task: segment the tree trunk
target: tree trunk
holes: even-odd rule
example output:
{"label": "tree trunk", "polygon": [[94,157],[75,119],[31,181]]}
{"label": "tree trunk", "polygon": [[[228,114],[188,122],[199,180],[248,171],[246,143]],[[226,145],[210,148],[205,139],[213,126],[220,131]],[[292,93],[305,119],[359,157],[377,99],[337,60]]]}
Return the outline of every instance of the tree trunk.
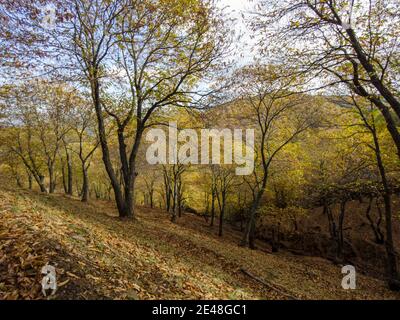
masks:
{"label": "tree trunk", "polygon": [[346,30],[349,39],[351,44],[354,49],[358,59],[365,70],[369,76],[373,85],[390,105],[393,110],[397,115],[400,119],[400,103],[397,99],[396,96],[389,87],[387,87],[379,77],[373,65],[363,49],[355,32],[352,28]]}
{"label": "tree trunk", "polygon": [[154,196],[154,191],[152,188],[149,194],[150,208],[153,209],[154,207],[154,198],[153,200]]}
{"label": "tree trunk", "polygon": [[171,208],[171,191],[170,180],[169,178],[167,169],[164,167],[163,168],[164,187],[165,189],[165,199],[166,211],[169,212],[170,212]]}
{"label": "tree trunk", "polygon": [[51,194],[55,192],[56,183],[55,182],[54,171],[53,164],[49,164],[48,168],[49,176],[49,193]]}
{"label": "tree trunk", "polygon": [[177,181],[176,177],[174,177],[174,181],[173,196],[173,210],[172,214],[171,221],[175,223],[178,215],[178,204],[177,202],[178,198]]}
{"label": "tree trunk", "polygon": [[32,174],[28,172],[28,186],[29,190],[32,190],[33,184],[32,178]]}
{"label": "tree trunk", "polygon": [[68,194],[68,191],[66,179],[65,165],[62,161],[62,181],[65,194]]}
{"label": "tree trunk", "polygon": [[36,179],[36,175],[35,178],[38,184],[42,193],[48,193],[48,191],[44,183],[44,181],[45,177],[43,176],[38,176],[37,179]]}
{"label": "tree trunk", "polygon": [[384,190],[383,196],[385,209],[386,236],[385,246],[387,255],[387,260],[388,278],[388,282],[390,289],[395,290],[400,290],[400,284],[398,271],[397,264],[396,254],[394,246],[393,235],[392,218],[392,214],[391,193],[389,185],[386,174],[386,172],[381,154],[378,138],[374,130],[373,135],[375,147],[375,152],[378,166],[381,177]]}
{"label": "tree trunk", "polygon": [[17,153],[19,157],[20,157],[28,171],[33,177],[37,183],[42,193],[46,193],[48,192],[44,183],[44,181],[45,177],[40,174],[33,160],[32,161],[32,156],[30,155],[32,166],[30,165],[28,161],[21,153]]}
{"label": "tree trunk", "polygon": [[219,237],[222,237],[223,235],[223,224],[225,212],[225,201],[226,203],[225,195],[222,195],[222,204],[220,213],[219,222]]}
{"label": "tree trunk", "polygon": [[[353,90],[357,94],[367,99],[373,103],[380,111],[385,120],[387,128],[396,146],[398,155],[400,158],[400,134],[397,127],[396,122],[393,117],[388,107],[383,103],[379,97],[369,94],[367,90],[363,87],[359,80],[358,69],[357,64],[353,64],[355,75],[353,81],[354,86]],[[373,128],[372,129],[368,123],[367,127],[376,138],[376,133]]]}
{"label": "tree trunk", "polygon": [[89,198],[89,181],[88,177],[87,168],[85,164],[82,165],[83,177],[82,194],[81,202],[88,202]]}
{"label": "tree trunk", "polygon": [[129,176],[128,181],[125,181],[124,190],[123,205],[122,203],[123,209],[120,213],[120,217],[122,218],[126,218],[133,219],[134,217],[134,188],[136,180],[136,173],[132,174],[129,174]]}
{"label": "tree trunk", "polygon": [[16,183],[19,188],[23,188],[22,181],[21,183],[21,178],[18,172],[18,169],[13,166],[11,166],[11,170],[16,180]]}
{"label": "tree trunk", "polygon": [[182,216],[183,204],[183,196],[182,179],[180,172],[177,178],[178,180],[177,186],[178,188],[177,195],[178,213],[179,218],[183,217]]}
{"label": "tree trunk", "polygon": [[337,229],[334,216],[333,215],[330,205],[324,205],[324,214],[326,214],[328,221],[329,232],[332,240],[333,239],[336,240],[337,238]]}
{"label": "tree trunk", "polygon": [[337,262],[343,262],[345,258],[344,253],[344,236],[343,231],[345,215],[347,201],[345,200],[341,202],[340,207],[340,211],[338,227],[337,242],[337,249],[336,258]]}
{"label": "tree trunk", "polygon": [[[264,168],[264,173],[262,183],[260,188],[256,195],[255,199],[251,208],[249,218],[245,230],[240,246],[249,246],[250,249],[255,249],[255,234],[257,215],[259,207],[267,185],[268,179],[268,164]],[[262,138],[265,139],[265,136]]]}
{"label": "tree trunk", "polygon": [[378,224],[377,222],[375,226],[375,223],[371,215],[370,215],[372,207],[373,199],[372,195],[369,200],[368,206],[366,212],[366,216],[372,230],[375,238],[375,242],[380,245],[384,244],[384,237],[381,231],[379,226],[382,219],[382,215],[381,210],[379,206],[378,199],[376,201],[376,206],[379,213],[379,219]]}
{"label": "tree trunk", "polygon": [[278,231],[275,225],[272,227],[271,238],[271,248],[273,253],[277,253],[279,250],[279,229]]}
{"label": "tree trunk", "polygon": [[212,191],[212,195],[211,212],[211,218],[210,227],[213,227],[214,226],[215,214],[215,192],[214,187]]}
{"label": "tree trunk", "polygon": [[389,279],[388,283],[390,288],[393,290],[400,290],[400,285],[398,273],[396,254],[394,247],[393,239],[392,224],[392,216],[391,201],[391,197],[389,193],[384,196],[385,209],[386,231],[386,237],[385,246],[387,254],[388,266],[388,273]]}
{"label": "tree trunk", "polygon": [[[106,133],[100,97],[100,86],[97,72],[98,72],[97,66],[92,66],[93,68],[91,76],[91,86],[92,96],[97,118],[100,143],[102,150],[102,156],[104,165],[110,180],[119,214],[120,218],[133,218],[134,214],[133,205],[133,192],[129,189],[134,187],[134,180],[131,176],[135,174],[134,167],[134,150],[132,152],[131,173],[128,168],[126,158],[120,159],[124,164],[125,182],[124,193],[120,184],[113,167],[107,140],[107,135]],[[123,146],[125,141],[120,141],[120,150]],[[137,149],[137,144],[133,148]]]}
{"label": "tree trunk", "polygon": [[244,233],[241,243],[241,246],[248,246],[252,249],[256,248],[255,247],[255,231],[257,215],[257,211],[258,209],[265,189],[261,188],[257,194],[250,211],[249,217]]}
{"label": "tree trunk", "polygon": [[71,196],[73,195],[73,177],[72,162],[71,157],[68,151],[66,151],[67,163],[67,194]]}

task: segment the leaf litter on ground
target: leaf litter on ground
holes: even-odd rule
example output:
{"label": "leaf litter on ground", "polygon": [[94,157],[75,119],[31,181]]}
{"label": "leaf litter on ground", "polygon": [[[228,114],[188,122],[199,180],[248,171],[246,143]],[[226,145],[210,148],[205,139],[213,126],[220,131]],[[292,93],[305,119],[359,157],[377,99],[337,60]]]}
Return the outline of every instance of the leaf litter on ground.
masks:
{"label": "leaf litter on ground", "polygon": [[46,299],[41,290],[41,268],[48,263],[56,267],[58,287],[56,294],[48,299],[266,299],[270,300],[294,298],[299,299],[400,299],[399,295],[386,290],[385,282],[359,274],[357,281],[357,290],[347,292],[341,288],[342,275],[340,267],[320,258],[294,256],[288,253],[270,254],[263,244],[259,243],[260,250],[250,250],[238,246],[239,233],[227,227],[224,238],[217,237],[216,230],[206,226],[204,219],[191,215],[186,215],[176,224],[171,223],[167,213],[156,209],[138,208],[136,222],[118,220],[112,203],[105,201],[94,201],[89,204],[83,204],[77,199],[60,195],[42,195],[31,191],[4,189],[0,193],[0,299]]}

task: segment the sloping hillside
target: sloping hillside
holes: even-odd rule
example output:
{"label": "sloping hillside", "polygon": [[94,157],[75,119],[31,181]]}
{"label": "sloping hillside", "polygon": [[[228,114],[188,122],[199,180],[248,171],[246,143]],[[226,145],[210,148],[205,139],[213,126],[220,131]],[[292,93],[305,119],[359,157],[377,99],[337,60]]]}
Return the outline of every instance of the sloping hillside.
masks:
{"label": "sloping hillside", "polygon": [[136,222],[122,221],[115,217],[112,205],[106,202],[94,202],[86,206],[77,200],[58,195],[45,196],[34,192],[2,188],[0,192],[0,299],[42,299],[40,283],[42,276],[39,271],[47,262],[56,267],[59,288],[54,298],[59,299],[218,299],[320,299],[399,299],[400,295],[389,292],[382,281],[359,275],[357,279],[357,291],[344,291],[341,287],[342,274],[340,268],[323,259],[302,257],[281,253],[272,255],[264,250],[253,251],[237,246],[240,235],[229,229],[222,240],[199,217],[185,216],[176,224],[172,224],[165,212],[140,208]]}

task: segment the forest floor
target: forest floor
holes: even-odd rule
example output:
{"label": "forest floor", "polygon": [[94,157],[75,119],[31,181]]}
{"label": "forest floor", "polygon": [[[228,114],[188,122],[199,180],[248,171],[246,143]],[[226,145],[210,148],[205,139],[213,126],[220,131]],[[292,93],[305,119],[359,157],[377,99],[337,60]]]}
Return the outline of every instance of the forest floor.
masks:
{"label": "forest floor", "polygon": [[213,229],[206,225],[205,220],[193,215],[184,215],[177,224],[170,223],[168,214],[159,210],[137,208],[137,221],[125,221],[118,219],[112,203],[101,201],[93,201],[89,204],[83,204],[77,199],[59,195],[44,195],[29,191],[1,187],[0,192],[0,299],[44,299],[41,289],[41,268],[48,263],[56,267],[58,289],[54,299],[252,299],[400,299],[400,295],[388,291],[382,281],[362,275],[357,275],[357,290],[344,291],[341,286],[341,268],[324,259],[298,256],[283,252],[275,254],[269,253],[266,245],[259,244],[261,250],[251,250],[237,246],[241,235],[228,227],[223,238],[217,237],[217,227]]}

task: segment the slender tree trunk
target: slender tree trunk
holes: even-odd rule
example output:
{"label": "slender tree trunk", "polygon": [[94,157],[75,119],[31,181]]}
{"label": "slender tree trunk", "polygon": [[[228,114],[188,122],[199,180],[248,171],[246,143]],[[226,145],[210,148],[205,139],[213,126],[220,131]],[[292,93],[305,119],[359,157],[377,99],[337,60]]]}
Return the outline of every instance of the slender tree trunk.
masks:
{"label": "slender tree trunk", "polygon": [[385,246],[387,255],[388,269],[388,281],[389,287],[393,290],[400,290],[400,281],[398,272],[397,261],[393,238],[392,215],[391,193],[390,189],[386,174],[386,172],[381,154],[378,138],[375,131],[373,131],[373,136],[374,140],[376,157],[379,170],[381,177],[384,190],[383,198],[384,198],[385,215],[386,231],[386,237]]}
{"label": "slender tree trunk", "polygon": [[89,198],[89,182],[87,168],[84,162],[82,165],[83,176],[82,195],[81,201],[84,202],[88,202]]}
{"label": "slender tree trunk", "polygon": [[384,237],[380,229],[380,223],[382,219],[382,215],[381,210],[379,206],[378,199],[376,201],[376,206],[378,211],[379,217],[379,221],[378,221],[375,226],[375,223],[371,215],[372,205],[373,201],[373,197],[371,196],[369,200],[368,206],[366,212],[366,217],[369,222],[371,228],[373,232],[375,238],[375,242],[380,245],[384,244]]}
{"label": "slender tree trunk", "polygon": [[32,190],[33,184],[32,178],[32,174],[30,172],[26,173],[28,174],[28,186],[29,190]]}
{"label": "slender tree trunk", "polygon": [[211,212],[211,218],[210,227],[213,227],[214,226],[215,214],[215,192],[214,187],[212,191],[212,195]]}
{"label": "slender tree trunk", "polygon": [[[97,73],[97,66],[92,66],[93,68],[91,76],[91,82],[92,96],[96,113],[99,133],[100,143],[102,150],[102,156],[106,171],[110,179],[111,185],[114,192],[115,201],[117,206],[118,211],[121,218],[125,217],[129,217],[131,212],[133,217],[133,208],[130,208],[132,201],[131,197],[130,192],[125,189],[125,196],[128,195],[128,199],[124,198],[123,192],[120,185],[119,181],[115,173],[111,160],[110,153],[107,140],[107,135],[106,133],[100,97],[100,86]],[[129,182],[127,188],[129,188]]]}
{"label": "slender tree trunk", "polygon": [[387,254],[388,264],[388,270],[389,280],[388,282],[391,289],[396,290],[400,290],[400,284],[397,265],[397,259],[393,241],[392,220],[391,198],[390,194],[385,194],[384,197],[385,209],[386,231],[386,237],[385,246]]}
{"label": "slender tree trunk", "polygon": [[379,77],[373,65],[363,49],[355,32],[352,28],[346,30],[351,44],[354,49],[358,59],[365,70],[369,76],[373,85],[390,105],[393,110],[397,115],[400,119],[400,103],[396,96],[383,82]]}
{"label": "slender tree trunk", "polygon": [[31,174],[37,183],[42,193],[47,193],[48,191],[45,186],[44,181],[45,177],[40,174],[33,160],[33,158],[31,154],[29,154],[29,158],[31,162],[32,166],[30,165],[28,161],[21,153],[17,153],[17,154],[21,159],[29,173]]}
{"label": "slender tree trunk", "polygon": [[154,198],[153,200],[154,195],[154,191],[152,188],[149,194],[150,208],[153,209],[154,205]]}
{"label": "slender tree trunk", "polygon": [[[245,230],[240,246],[249,246],[250,249],[255,249],[255,233],[257,217],[258,210],[267,185],[268,179],[268,165],[264,165],[264,173],[262,182],[261,186],[259,190],[256,194],[255,199],[253,203],[251,208],[249,218]],[[264,146],[264,141],[262,144],[262,149]],[[262,138],[265,139],[265,136]]]}
{"label": "slender tree trunk", "polygon": [[324,214],[326,214],[328,221],[328,225],[329,231],[331,238],[332,239],[336,241],[337,237],[337,229],[334,216],[333,215],[330,205],[326,204],[324,204]]}
{"label": "slender tree trunk", "polygon": [[42,193],[48,193],[48,191],[45,185],[44,181],[45,177],[41,175],[36,178],[36,175],[35,178],[39,186]]}
{"label": "slender tree trunk", "polygon": [[177,185],[177,180],[175,176],[174,178],[173,196],[173,213],[171,219],[172,222],[176,222],[176,221],[178,214],[178,207],[177,200],[178,197],[177,192],[178,194]]}
{"label": "slender tree trunk", "polygon": [[70,154],[68,151],[69,150],[66,150],[67,164],[67,194],[71,196],[73,195],[73,177],[72,160]]}
{"label": "slender tree trunk", "polygon": [[[395,119],[392,116],[392,114],[387,106],[383,103],[379,97],[369,94],[367,90],[363,87],[359,79],[358,70],[356,66],[357,65],[353,65],[354,71],[357,73],[353,80],[355,93],[367,99],[373,103],[380,111],[385,120],[387,128],[396,146],[398,155],[400,158],[400,134],[397,127]],[[367,122],[367,126],[371,133],[376,136],[376,131],[374,134],[373,130]],[[365,122],[365,118],[363,117]]]}
{"label": "slender tree trunk", "polygon": [[255,247],[255,231],[257,215],[257,212],[261,202],[262,196],[263,196],[266,184],[266,177],[263,182],[263,185],[257,193],[254,201],[250,210],[249,218],[247,223],[241,243],[241,246],[248,246],[252,249],[256,248]]}
{"label": "slender tree trunk", "polygon": [[256,249],[255,243],[256,237],[256,226],[257,216],[257,212],[256,210],[254,218],[251,223],[249,237],[249,248],[254,250],[255,249]]}
{"label": "slender tree trunk", "polygon": [[222,204],[220,213],[219,222],[219,237],[222,237],[223,235],[223,225],[225,212],[225,208],[226,196],[224,195],[222,195]]}
{"label": "slender tree trunk", "polygon": [[347,201],[345,200],[341,202],[340,207],[340,211],[338,227],[337,242],[337,254],[336,258],[338,262],[340,262],[344,261],[345,257],[344,256],[344,231],[343,231],[345,215]]}
{"label": "slender tree trunk", "polygon": [[274,225],[272,228],[271,240],[272,244],[272,251],[273,253],[277,253],[279,251],[280,243],[280,235],[279,237],[280,232],[280,228]]}
{"label": "slender tree trunk", "polygon": [[180,219],[182,217],[183,203],[183,193],[182,182],[182,178],[179,172],[178,179],[177,177],[178,181],[177,187],[178,187],[177,197],[178,211],[178,215]]}
{"label": "slender tree trunk", "polygon": [[379,205],[378,201],[376,202],[378,214],[378,220],[376,223],[376,227],[378,239],[378,243],[380,244],[384,244],[385,240],[385,237],[380,227],[381,227],[382,219],[383,221],[383,216],[382,211]]}
{"label": "slender tree trunk", "polygon": [[66,164],[62,163],[62,181],[65,194],[69,194],[68,193],[66,178],[65,165]]}
{"label": "slender tree trunk", "polygon": [[171,189],[169,176],[166,167],[163,167],[164,189],[165,187],[165,199],[166,211],[169,212],[171,211]]}
{"label": "slender tree trunk", "polygon": [[48,168],[49,176],[49,193],[51,194],[55,192],[56,182],[55,184],[54,170],[54,166],[53,164],[49,164]]}
{"label": "slender tree trunk", "polygon": [[169,212],[170,212],[171,208],[171,198],[169,190],[168,190],[166,194],[166,211]]}

